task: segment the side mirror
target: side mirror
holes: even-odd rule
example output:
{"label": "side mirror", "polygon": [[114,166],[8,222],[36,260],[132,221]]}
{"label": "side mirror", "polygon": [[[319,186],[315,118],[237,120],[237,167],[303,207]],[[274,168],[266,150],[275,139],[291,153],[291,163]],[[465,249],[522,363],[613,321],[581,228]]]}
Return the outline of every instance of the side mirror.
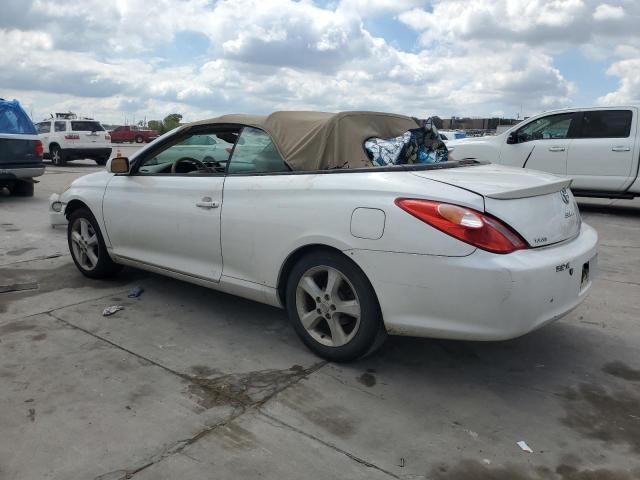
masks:
{"label": "side mirror", "polygon": [[516,132],[514,131],[515,132],[511,132],[507,138],[507,144],[517,144],[518,142],[518,137]]}
{"label": "side mirror", "polygon": [[123,173],[128,173],[130,166],[129,159],[126,157],[117,157],[110,159],[107,163],[106,169],[111,173],[116,173],[114,174]]}

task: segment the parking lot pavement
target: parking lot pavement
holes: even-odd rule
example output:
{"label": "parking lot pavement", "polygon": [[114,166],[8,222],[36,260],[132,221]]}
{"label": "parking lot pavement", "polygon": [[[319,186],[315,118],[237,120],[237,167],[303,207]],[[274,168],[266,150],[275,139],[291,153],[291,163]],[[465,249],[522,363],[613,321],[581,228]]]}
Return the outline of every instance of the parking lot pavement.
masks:
{"label": "parking lot pavement", "polygon": [[[47,170],[32,199],[0,197],[0,286],[25,289],[0,294],[0,468],[0,479],[122,479],[285,478],[569,480],[628,480],[640,478],[640,214],[640,201],[581,201],[583,218],[600,232],[599,276],[587,301],[563,320],[514,341],[478,343],[392,337],[377,354],[350,365],[327,364],[308,352],[295,337],[283,311],[160,276],[127,268],[113,281],[91,281],[79,275],[68,256],[65,231],[48,225],[47,197],[76,177],[98,169],[84,162]],[[112,317],[102,317],[103,308],[116,304],[126,308]],[[145,288],[141,298],[129,299],[126,294],[131,285]],[[525,454],[515,443],[524,439],[534,452]]]}

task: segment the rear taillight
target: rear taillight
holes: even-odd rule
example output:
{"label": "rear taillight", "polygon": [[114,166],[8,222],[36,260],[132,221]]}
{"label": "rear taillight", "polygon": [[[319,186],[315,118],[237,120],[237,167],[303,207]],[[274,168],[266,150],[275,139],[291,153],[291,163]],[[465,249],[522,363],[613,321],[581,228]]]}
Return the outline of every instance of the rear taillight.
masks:
{"label": "rear taillight", "polygon": [[41,141],[40,140],[36,140],[35,143],[35,154],[39,157],[43,157],[43,145]]}
{"label": "rear taillight", "polygon": [[518,250],[528,248],[527,244],[521,236],[507,225],[495,218],[472,209],[455,205],[425,200],[400,198],[395,201],[396,205],[420,220],[451,236],[481,249],[500,254],[506,254]]}
{"label": "rear taillight", "polygon": [[64,138],[67,140],[79,140],[80,138],[81,137],[77,134],[69,134],[64,136]]}

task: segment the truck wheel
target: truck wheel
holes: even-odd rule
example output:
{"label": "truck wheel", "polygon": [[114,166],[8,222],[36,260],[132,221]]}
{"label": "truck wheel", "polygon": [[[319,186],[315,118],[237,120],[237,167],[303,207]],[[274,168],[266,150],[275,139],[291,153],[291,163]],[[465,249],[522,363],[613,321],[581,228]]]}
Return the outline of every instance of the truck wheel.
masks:
{"label": "truck wheel", "polygon": [[107,161],[108,161],[109,157],[101,157],[95,159],[96,164],[102,166],[106,165]]}
{"label": "truck wheel", "polygon": [[34,183],[29,180],[16,180],[13,186],[10,191],[14,196],[27,197],[32,197],[34,194]]}
{"label": "truck wheel", "polygon": [[65,165],[66,161],[66,155],[62,149],[58,145],[54,144],[50,146],[50,154],[51,160],[53,165],[60,166]]}
{"label": "truck wheel", "polygon": [[114,275],[121,270],[122,266],[114,262],[109,255],[96,219],[90,211],[86,208],[81,208],[74,211],[70,217],[67,231],[68,243],[72,258],[76,266],[82,274],[90,278],[106,278]]}
{"label": "truck wheel", "polygon": [[138,143],[143,143],[144,140],[142,136],[140,135],[139,135],[135,137],[135,142]]}
{"label": "truck wheel", "polygon": [[293,268],[288,278],[286,292],[286,307],[296,333],[307,346],[318,355],[330,361],[341,362],[353,361],[372,352],[383,343],[386,336],[379,304],[372,286],[366,276],[358,266],[342,255],[328,251],[316,251],[300,259]]}

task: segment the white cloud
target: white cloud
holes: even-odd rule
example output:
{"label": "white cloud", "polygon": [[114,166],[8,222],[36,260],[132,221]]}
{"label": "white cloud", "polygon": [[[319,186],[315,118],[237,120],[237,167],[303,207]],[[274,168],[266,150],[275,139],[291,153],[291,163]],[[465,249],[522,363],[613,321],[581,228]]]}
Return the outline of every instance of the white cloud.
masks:
{"label": "white cloud", "polygon": [[614,6],[607,4],[598,5],[593,14],[593,18],[597,21],[616,20],[620,20],[625,16],[625,12],[623,6]]}
{"label": "white cloud", "polygon": [[[629,25],[638,23],[640,8],[631,0],[624,3],[624,16],[616,16],[621,6],[597,4],[592,0],[433,0],[342,0],[322,7],[310,0],[218,0],[158,0],[152,4],[125,0],[56,0],[6,0],[8,16],[0,21],[0,41],[4,48],[0,61],[0,89],[13,92],[33,105],[38,113],[75,109],[113,123],[133,114],[160,117],[177,110],[189,120],[227,112],[268,112],[276,109],[301,108],[328,110],[361,109],[389,110],[418,115],[435,114],[514,114],[522,108],[527,112],[570,104],[575,88],[553,64],[554,53],[576,45],[616,60],[608,73],[620,77],[621,87],[616,94],[628,96],[633,88],[634,69],[621,64],[623,59],[638,58],[640,39]],[[396,17],[418,33],[420,44],[404,51],[389,39],[378,38],[365,28],[366,18]],[[197,32],[211,41],[204,58],[180,58],[177,66],[160,58],[179,32]],[[17,15],[20,4],[25,13]]]}
{"label": "white cloud", "polygon": [[599,98],[597,102],[602,105],[621,105],[633,103],[640,103],[640,58],[621,60],[615,63],[608,69],[607,74],[616,76],[620,78],[620,85],[617,90]]}

